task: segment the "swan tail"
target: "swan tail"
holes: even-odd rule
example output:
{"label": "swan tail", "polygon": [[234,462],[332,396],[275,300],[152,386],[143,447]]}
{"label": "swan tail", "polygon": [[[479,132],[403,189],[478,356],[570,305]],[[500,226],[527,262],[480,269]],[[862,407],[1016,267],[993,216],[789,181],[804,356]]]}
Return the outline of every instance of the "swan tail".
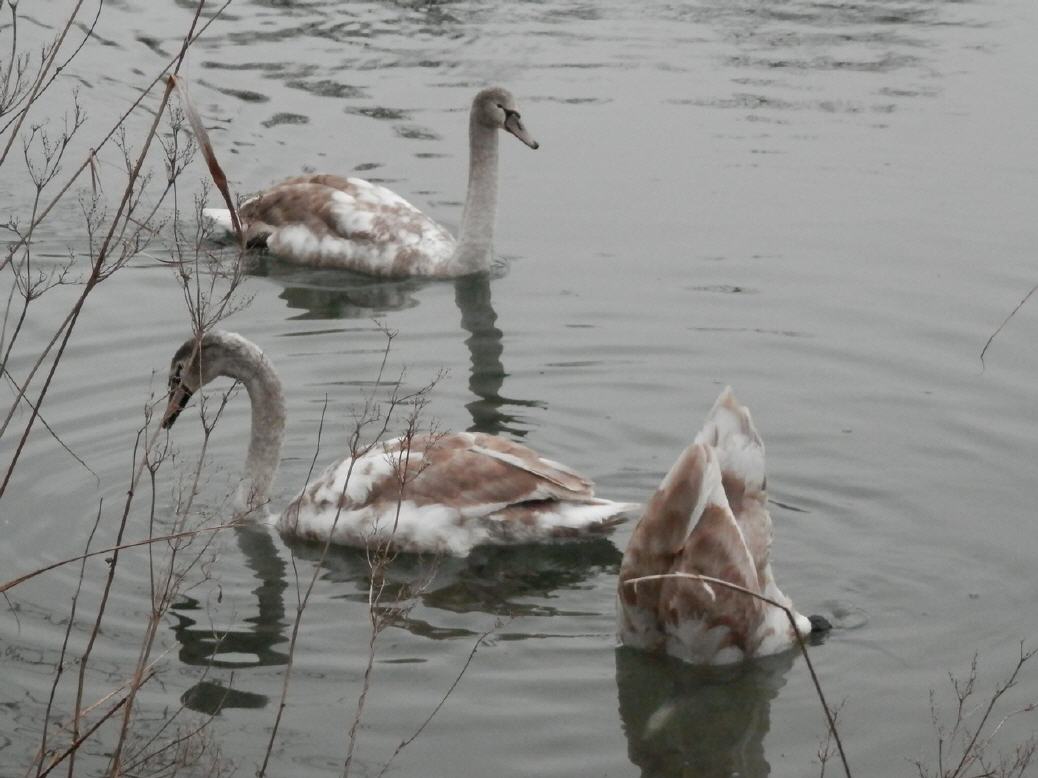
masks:
{"label": "swan tail", "polygon": [[603,499],[591,498],[581,501],[559,500],[554,499],[534,500],[509,506],[489,516],[488,520],[492,541],[498,543],[521,543],[557,539],[561,540],[604,535],[609,533],[626,521],[629,515],[640,506],[633,503],[621,503]]}
{"label": "swan tail", "polygon": [[717,452],[725,488],[731,502],[735,503],[732,487],[736,487],[739,497],[744,492],[749,495],[762,494],[766,487],[765,451],[763,441],[754,425],[749,409],[737,400],[731,388],[727,387],[720,394],[695,439],[696,443],[704,443],[713,447]]}

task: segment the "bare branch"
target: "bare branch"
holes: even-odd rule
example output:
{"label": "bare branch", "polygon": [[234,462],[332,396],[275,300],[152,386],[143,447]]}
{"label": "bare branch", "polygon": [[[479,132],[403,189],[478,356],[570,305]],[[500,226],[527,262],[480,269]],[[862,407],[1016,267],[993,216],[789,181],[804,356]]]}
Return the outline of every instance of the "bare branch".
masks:
{"label": "bare branch", "polygon": [[709,576],[686,573],[669,573],[635,578],[624,581],[626,585],[636,585],[640,582],[673,578],[680,578],[715,584],[744,594],[781,609],[787,617],[797,641],[798,646],[807,666],[818,697],[825,713],[829,730],[835,740],[846,777],[851,778],[851,774],[839,734],[836,728],[834,715],[826,700],[804,642],[798,630],[793,612],[783,604],[733,583]]}
{"label": "bare branch", "polygon": [[985,357],[986,353],[996,337],[1016,314],[1028,301],[1038,289],[1038,284],[1035,284],[1025,295],[992,333],[987,340],[980,353],[980,360],[983,368],[985,366]]}
{"label": "bare branch", "polygon": [[64,559],[37,569],[0,584],[0,593],[4,593],[13,588],[37,576],[63,566],[89,558],[108,554],[117,553],[122,550],[193,537],[208,533],[216,533],[222,530],[240,526],[241,522],[237,521],[152,537],[141,540],[119,544],[91,552]]}
{"label": "bare branch", "polygon": [[377,775],[377,778],[381,778],[388,770],[392,762],[400,752],[418,738],[446,702],[457,686],[466,672],[480,646],[484,645],[488,637],[494,632],[500,629],[503,623],[499,620],[489,629],[479,635],[460,670],[438,703],[411,736],[401,741]]}

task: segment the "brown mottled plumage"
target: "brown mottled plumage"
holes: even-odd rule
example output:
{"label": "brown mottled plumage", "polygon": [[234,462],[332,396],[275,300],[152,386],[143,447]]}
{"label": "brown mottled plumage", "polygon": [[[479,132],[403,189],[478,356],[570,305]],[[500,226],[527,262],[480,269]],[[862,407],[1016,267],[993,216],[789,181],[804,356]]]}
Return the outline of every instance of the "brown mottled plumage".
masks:
{"label": "brown mottled plumage", "polygon": [[[722,664],[749,657],[774,653],[791,646],[796,638],[784,612],[753,597],[720,586],[690,579],[672,578],[628,584],[633,578],[676,573],[703,575],[727,581],[793,608],[790,600],[777,588],[770,568],[771,524],[765,488],[764,447],[748,412],[727,388],[719,397],[696,441],[681,454],[648,504],[625,551],[618,584],[619,637],[623,643],[647,650],[664,652],[693,663]],[[798,630],[804,635],[811,631],[811,622],[797,613]]]}
{"label": "brown mottled plumage", "polygon": [[[512,94],[497,86],[480,91],[473,100],[469,124],[470,149],[468,190],[458,239],[391,190],[363,179],[324,174],[301,176],[282,181],[245,202],[239,211],[249,247],[265,246],[270,252],[292,263],[317,267],[347,269],[375,276],[396,278],[410,276],[453,277],[486,270],[490,267],[497,197],[498,130],[507,131],[532,148],[539,148],[524,126]],[[205,209],[204,214],[211,223],[230,233],[230,212],[223,209]]]}
{"label": "brown mottled plumage", "polygon": [[372,539],[393,537],[393,546],[410,551],[431,550],[462,554],[474,545],[527,542],[602,533],[611,530],[631,506],[594,498],[592,481],[522,445],[485,433],[462,432],[439,435],[424,434],[387,441],[356,459],[348,457],[328,467],[288,507],[275,524],[283,534],[306,539],[327,539],[342,545],[363,545]]}
{"label": "brown mottled plumage", "polygon": [[[376,444],[364,453],[339,460],[314,479],[272,523],[286,537],[365,547],[370,542],[387,542],[400,550],[464,555],[476,544],[530,543],[609,532],[635,506],[594,497],[592,482],[584,476],[517,443],[489,434],[462,432],[436,435],[422,434]],[[172,426],[193,394],[217,376],[228,376],[243,382],[252,404],[251,434],[244,475],[236,495],[236,510],[247,515],[263,514],[280,455],[286,411],[280,381],[272,365],[255,344],[234,333],[212,331],[179,347],[170,365],[168,405],[162,421],[163,428]]]}

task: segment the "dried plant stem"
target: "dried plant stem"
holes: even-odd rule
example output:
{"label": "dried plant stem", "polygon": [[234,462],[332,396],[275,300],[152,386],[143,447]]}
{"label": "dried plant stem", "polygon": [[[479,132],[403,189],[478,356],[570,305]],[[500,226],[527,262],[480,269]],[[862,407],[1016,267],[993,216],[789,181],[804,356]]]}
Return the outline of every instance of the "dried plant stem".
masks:
{"label": "dried plant stem", "polygon": [[986,365],[984,361],[986,353],[996,337],[1017,313],[1028,301],[1038,289],[1038,284],[1035,284],[1023,297],[988,338],[980,353],[980,360],[983,368]]}
{"label": "dried plant stem", "polygon": [[411,736],[401,741],[389,758],[385,762],[376,777],[381,778],[388,770],[391,763],[400,752],[420,736],[424,730],[441,709],[460,682],[474,658],[477,651],[485,642],[488,637],[501,626],[500,622],[479,635],[457,675],[437,704]]}
{"label": "dried plant stem", "polygon": [[[156,85],[166,77],[170,67],[174,68],[174,73],[178,73],[186,49],[192,44],[221,16],[232,0],[225,1],[186,42],[182,50],[169,61],[152,81],[142,89],[139,96],[132,102],[127,110],[120,116],[102,139],[91,147],[91,153],[72,174],[69,179],[34,220],[36,224],[43,221],[57,204],[67,193],[82,173],[92,166],[95,156],[113,138],[129,117],[140,106]],[[0,260],[0,271],[10,263],[15,252],[25,244],[24,236],[7,247],[8,256]],[[155,115],[161,115],[161,110]],[[200,7],[205,4],[202,0]]]}
{"label": "dried plant stem", "polygon": [[216,533],[222,530],[240,526],[240,521],[233,521],[227,523],[178,532],[115,545],[64,559],[37,569],[0,584],[0,594],[5,592],[37,576],[57,568],[79,561],[94,557],[118,552],[122,550],[193,537],[207,533]]}
{"label": "dried plant stem", "polygon": [[[43,719],[41,742],[35,761],[37,765],[37,776],[40,776],[47,753],[48,726],[58,685],[63,674],[70,635],[75,622],[78,601],[85,575],[86,556],[81,563],[75,591],[72,600],[67,624]],[[102,515],[103,499],[98,502],[98,508],[94,522],[85,544],[84,554],[89,553],[89,549],[100,523]]]}
{"label": "dried plant stem", "polygon": [[[975,763],[979,763],[984,772],[977,774],[982,778],[986,776],[1022,776],[1032,757],[1035,747],[1034,737],[1017,750],[1017,763],[1008,769],[1003,763],[998,773],[985,767],[985,753],[993,738],[1009,718],[1020,713],[1033,712],[1038,706],[1032,703],[1003,716],[989,731],[985,730],[998,704],[1005,694],[1015,686],[1020,673],[1025,664],[1038,654],[1038,649],[1026,650],[1021,642],[1017,661],[1008,678],[997,685],[983,708],[979,721],[971,727],[966,725],[971,712],[967,710],[967,702],[974,693],[977,676],[977,655],[973,657],[969,676],[963,685],[955,677],[951,678],[957,701],[956,718],[948,737],[948,744],[953,745],[961,739],[962,745],[961,757],[952,769],[944,770],[944,729],[938,725],[938,778],[962,778]],[[916,763],[921,775],[925,775],[922,764]],[[936,724],[936,712],[931,701],[932,713]]]}
{"label": "dried plant stem", "polygon": [[[217,714],[213,713],[205,718],[201,723],[182,735],[174,738],[154,751],[142,755],[126,766],[126,772],[131,772],[139,768],[160,754],[174,748],[205,730],[212,722]],[[180,714],[186,706],[182,705],[166,721],[159,733]]]}
{"label": "dried plant stem", "polygon": [[[163,92],[159,107],[147,133],[141,150],[130,173],[120,201],[108,231],[94,259],[90,273],[79,296],[63,326],[64,333],[43,385],[33,406],[33,410],[16,447],[3,480],[0,484],[0,499],[2,499],[49,388],[87,298],[95,287],[102,279],[102,272],[115,234],[129,203],[149,149],[156,134],[174,85],[170,81]],[[178,73],[192,41],[205,0],[200,0],[174,65],[174,76]],[[46,355],[40,355],[41,362]]]}
{"label": "dried plant stem", "polygon": [[[34,190],[25,223],[13,216],[1,226],[15,236],[0,254],[0,272],[9,268],[13,280],[0,325],[0,381],[12,383],[15,395],[8,409],[0,410],[0,437],[5,460],[0,471],[0,500],[10,489],[29,440],[41,423],[58,443],[85,468],[90,469],[46,422],[44,403],[60,382],[56,373],[74,347],[71,340],[79,322],[87,317],[88,299],[99,284],[125,266],[159,231],[162,210],[176,194],[175,179],[182,172],[194,144],[181,144],[180,124],[174,117],[172,139],[167,146],[160,133],[175,81],[190,46],[230,3],[224,3],[208,21],[200,19],[206,0],[193,0],[194,14],[177,53],[89,153],[79,168],[65,182],[58,178],[65,151],[84,119],[78,100],[73,99],[74,114],[65,118],[64,130],[57,140],[30,114],[41,106],[43,94],[92,37],[105,0],[97,0],[94,19],[78,20],[85,0],[71,0],[72,9],[39,54],[38,66],[28,67],[34,58],[17,51],[17,3],[0,0],[0,12],[11,11],[11,23],[0,32],[11,44],[10,65],[5,54],[0,65],[0,166],[7,160],[17,137]],[[104,721],[121,720],[104,749],[112,755],[107,778],[118,778],[125,764],[145,763],[155,755],[179,770],[184,753],[198,750],[185,740],[198,732],[173,733],[173,745],[163,745],[170,739],[168,711],[164,716],[162,743],[152,738],[144,749],[136,749],[137,692],[155,675],[155,647],[163,617],[189,573],[208,552],[216,532],[239,522],[197,529],[187,521],[202,472],[201,461],[189,496],[183,492],[177,521],[167,534],[156,538],[156,472],[170,449],[156,446],[162,433],[151,426],[149,410],[146,423],[135,432],[126,497],[115,511],[110,548],[93,550],[104,510],[101,504],[82,553],[0,584],[0,593],[63,565],[77,563],[79,576],[38,734],[38,750],[25,774],[41,778],[59,768],[70,776],[84,771],[79,748],[98,733]],[[40,268],[33,244],[44,231],[41,226],[87,167],[95,171],[96,153],[113,138],[118,142],[125,165],[121,186],[112,200],[111,216],[95,192],[79,200],[86,223],[87,259],[76,289],[37,349],[25,361],[27,375],[16,378],[8,371],[9,359],[18,359],[19,334],[38,323],[29,318],[31,303],[55,285],[66,284],[79,254],[70,250],[67,265],[55,271]],[[121,550],[147,546],[151,609],[142,633],[138,659],[126,685],[87,707],[86,695],[96,671],[92,657],[106,639],[103,623],[114,595]],[[137,494],[145,468],[149,472],[151,494],[145,540],[125,542],[140,504]],[[165,146],[168,177],[159,198],[147,206],[153,190],[150,163],[155,143]],[[95,612],[83,622],[81,592],[90,569],[104,578]],[[132,152],[125,139],[126,119],[143,104],[155,115],[147,118],[138,148]],[[75,628],[83,628],[85,643],[75,668],[69,657]],[[52,719],[64,688],[72,699],[60,717],[68,722],[60,731]],[[107,569],[87,567],[87,559],[106,556]],[[167,553],[151,555],[156,541],[170,544]],[[171,80],[159,95],[152,88],[171,72]],[[73,25],[85,32],[82,41],[74,41]]]}
{"label": "dried plant stem", "polygon": [[[129,702],[124,711],[118,740],[111,758],[110,778],[119,778],[122,772],[122,754],[129,734],[133,703],[137,693],[146,680],[151,652],[162,618],[187,573],[207,551],[216,534],[208,532],[208,537],[202,548],[182,571],[177,572],[175,568],[176,559],[181,546],[172,543],[165,570],[160,579],[159,596],[155,597],[154,572],[152,567],[152,609],[142,642],[136,669],[129,693]],[[193,500],[198,491],[211,433],[226,407],[232,389],[225,393],[216,414],[210,423],[203,422],[205,437],[195,470],[187,502],[178,508],[177,526],[182,528],[191,510]],[[149,462],[146,450],[144,460],[153,478],[161,459],[156,462]],[[154,525],[154,484],[153,480],[152,511],[149,517],[149,527]],[[200,534],[196,532],[191,537]]]}
{"label": "dried plant stem", "polygon": [[[397,407],[428,391],[431,387],[424,387],[412,394],[402,396],[398,394],[399,381],[389,401],[387,413],[380,415],[374,405],[374,394],[382,385],[384,372],[395,333],[384,329],[387,339],[376,380],[360,416],[356,421],[350,436],[350,446],[351,460],[346,473],[340,497],[345,495],[351,481],[354,464],[358,458],[367,454],[380,442],[388,429]],[[300,593],[298,572],[293,554],[292,563],[296,578],[297,604],[293,623],[279,704],[262,763],[257,773],[258,778],[265,776],[285,707],[292,674],[293,659],[302,618],[332,543],[332,538],[341,516],[343,500],[341,498],[328,535],[304,592]],[[380,427],[365,446],[360,443],[364,428],[370,423],[381,419]],[[318,432],[318,452],[323,429],[326,406],[324,407]],[[370,647],[371,651],[377,634],[373,631]],[[316,451],[311,466],[312,471],[317,455]],[[370,669],[365,675],[370,677]],[[349,749],[352,753],[352,740]]]}
{"label": "dried plant stem", "polygon": [[[82,291],[62,327],[64,334],[36,400],[32,405],[32,412],[15,449],[0,487],[0,499],[4,495],[26,442],[39,414],[39,410],[48,391],[87,298],[100,280],[111,242],[121,217],[131,197],[152,140],[155,136],[161,116],[161,110],[156,116],[146,137],[144,145],[130,174],[115,216],[107,235],[93,263],[90,275],[85,283]],[[161,100],[163,109],[168,100],[170,91],[167,87]],[[42,354],[40,360],[45,359]]]}
{"label": "dried plant stem", "polygon": [[[296,614],[293,623],[279,706],[261,767],[257,774],[261,778],[265,775],[269,760],[284,711],[291,679],[294,653],[303,615],[330,547],[332,536],[342,512],[342,501],[340,500],[328,537],[324,544],[319,558],[314,565],[312,574],[305,590],[301,595],[298,586],[298,571],[296,571],[297,593]],[[391,411],[386,416],[382,428],[370,444],[360,451],[356,448],[363,422],[358,422],[354,430],[352,450],[353,454],[342,488],[342,495],[345,495],[351,480],[354,464],[358,456],[365,454],[380,440],[388,427]],[[318,433],[318,452],[324,421],[326,405],[323,410]],[[293,554],[293,569],[296,570],[295,558]],[[314,462],[318,455],[315,451]]]}
{"label": "dried plant stem", "polygon": [[363,712],[370,687],[375,655],[375,645],[380,632],[378,621],[377,605],[385,585],[385,575],[373,576],[369,582],[368,604],[371,629],[369,637],[367,657],[360,692],[352,721],[348,731],[347,749],[343,769],[344,778],[348,778],[355,750],[358,729],[363,716]]}
{"label": "dried plant stem", "polygon": [[714,584],[739,592],[781,609],[785,614],[796,637],[797,644],[808,668],[814,686],[828,723],[828,729],[836,743],[846,777],[851,778],[851,774],[839,734],[836,728],[834,715],[826,700],[804,642],[799,633],[793,612],[783,604],[731,582],[709,576],[686,573],[669,573],[644,576],[625,581],[625,585],[636,585],[640,582],[645,581],[681,578]]}
{"label": "dried plant stem", "polygon": [[[60,764],[67,759],[72,758],[75,753],[88,738],[106,721],[114,715],[129,702],[131,694],[127,694],[84,732],[76,737],[70,745],[47,766],[40,774],[40,778],[44,778],[48,775]],[[145,676],[144,681],[150,680],[156,672],[152,670]]]}
{"label": "dried plant stem", "polygon": [[[74,22],[85,0],[77,0],[76,4],[66,20],[65,24],[58,37],[52,45],[31,92],[25,105],[14,118],[14,124],[7,142],[0,154],[0,166],[5,161],[24,121],[43,88],[46,81],[46,77],[54,63],[59,50]],[[9,128],[5,127],[5,131]]]}
{"label": "dried plant stem", "polygon": [[[42,414],[39,414],[39,421],[55,441],[81,466],[94,477],[96,485],[100,486],[100,476],[61,438],[45,419]],[[0,370],[17,389],[17,385],[13,377],[5,367],[0,367]],[[24,392],[19,394],[21,401],[31,406],[33,404],[24,396]]]}
{"label": "dried plant stem", "polygon": [[[80,661],[75,706],[73,718],[73,742],[76,746],[66,754],[70,757],[68,775],[72,778],[74,771],[74,763],[77,745],[80,741],[79,730],[86,673],[93,647],[101,628],[118,563],[118,551],[116,550],[110,559],[108,572],[99,605],[86,647]],[[143,460],[137,467],[128,490],[116,537],[117,545],[121,542],[129,516],[130,510],[134,497],[136,485],[144,467]],[[142,428],[137,434],[133,451],[133,462],[136,463],[141,439],[146,430]]]}

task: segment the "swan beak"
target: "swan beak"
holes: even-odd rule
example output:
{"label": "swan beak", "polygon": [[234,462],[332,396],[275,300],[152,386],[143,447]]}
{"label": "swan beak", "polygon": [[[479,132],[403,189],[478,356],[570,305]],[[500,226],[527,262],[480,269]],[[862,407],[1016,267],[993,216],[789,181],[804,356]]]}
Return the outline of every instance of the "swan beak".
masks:
{"label": "swan beak", "polygon": [[516,137],[530,148],[535,150],[539,148],[539,143],[533,139],[524,126],[518,113],[513,111],[508,111],[506,117],[504,124],[504,129]]}
{"label": "swan beak", "polygon": [[161,429],[168,429],[172,426],[185,406],[192,396],[192,391],[182,384],[178,384],[170,393],[169,400],[161,421]]}

